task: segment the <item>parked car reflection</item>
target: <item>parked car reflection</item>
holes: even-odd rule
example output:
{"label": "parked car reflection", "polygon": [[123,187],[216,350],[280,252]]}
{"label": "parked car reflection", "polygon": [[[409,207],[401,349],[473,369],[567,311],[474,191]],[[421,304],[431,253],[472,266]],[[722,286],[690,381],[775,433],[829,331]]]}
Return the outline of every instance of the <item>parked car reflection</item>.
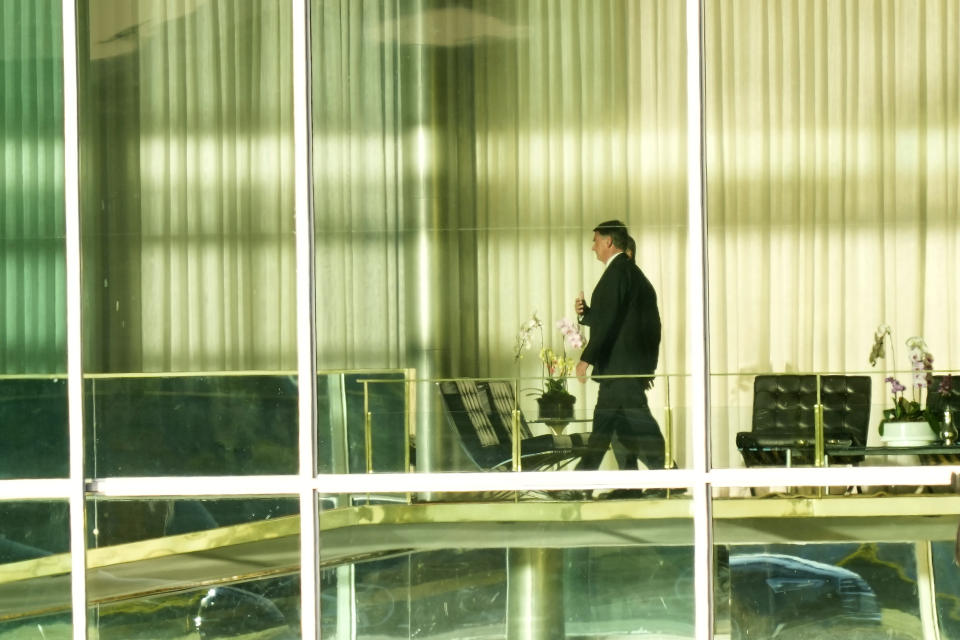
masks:
{"label": "parked car reflection", "polygon": [[847,624],[878,626],[882,616],[874,591],[859,574],[843,568],[790,555],[764,553],[732,555],[729,560],[731,588],[731,620],[735,638],[771,638],[796,627]]}

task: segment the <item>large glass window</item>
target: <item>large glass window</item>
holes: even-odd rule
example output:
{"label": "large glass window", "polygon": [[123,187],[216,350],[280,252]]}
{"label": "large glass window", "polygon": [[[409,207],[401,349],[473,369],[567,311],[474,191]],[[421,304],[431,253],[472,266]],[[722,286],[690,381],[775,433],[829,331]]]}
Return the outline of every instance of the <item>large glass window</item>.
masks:
{"label": "large glass window", "polygon": [[71,632],[70,607],[71,598],[68,506],[66,501],[25,501],[0,501],[0,638],[10,639],[32,635],[50,638],[68,638]]}
{"label": "large glass window", "polygon": [[[289,473],[296,471],[296,384],[290,376],[296,367],[292,159],[292,127],[289,2],[175,2],[92,0],[79,5],[84,326],[84,350],[87,385],[88,473],[106,475]],[[170,372],[205,372],[203,377],[169,376]]]}
{"label": "large glass window", "polygon": [[[586,505],[605,508],[561,523],[560,505],[530,494],[519,496],[520,503],[491,503],[495,496],[463,495],[460,504],[411,505],[403,494],[356,495],[344,503],[341,496],[324,496],[321,518],[321,627],[325,638],[354,633],[357,637],[450,638],[635,636],[654,638],[692,638],[693,620],[693,562],[691,521],[681,503],[665,504],[647,519],[611,518],[624,504]],[[434,501],[456,500],[456,495],[434,495]]]}
{"label": "large glass window", "polygon": [[958,234],[958,97],[954,70],[960,60],[951,32],[957,23],[957,3],[772,3],[761,1],[718,0],[705,3],[706,133],[711,355],[715,407],[730,407],[713,413],[713,454],[716,467],[743,466],[734,439],[744,429],[736,420],[752,402],[754,374],[871,372],[869,357],[876,327],[889,325],[895,350],[877,364],[871,387],[874,409],[869,420],[868,443],[879,443],[880,409],[891,405],[883,377],[896,374],[907,386],[907,396],[926,392],[912,387],[906,341],[912,336],[924,337],[938,369],[951,370],[960,356],[956,239]]}
{"label": "large glass window", "polygon": [[[685,263],[686,226],[685,103],[684,5],[674,2],[463,3],[453,2],[401,3],[316,0],[312,5],[313,134],[317,283],[317,359],[319,368],[400,367],[412,369],[415,377],[417,470],[477,470],[459,454],[461,436],[447,426],[436,379],[474,377],[511,381],[512,403],[530,422],[540,415],[536,401],[549,375],[572,377],[572,367],[546,375],[538,352],[545,347],[579,361],[580,349],[566,345],[555,323],[565,318],[575,322],[574,299],[582,289],[588,299],[603,270],[590,251],[594,226],[612,218],[625,222],[636,241],[636,261],[655,288],[664,328],[657,373],[670,375],[673,408],[686,403]],[[561,382],[577,398],[571,432],[588,430],[598,386],[566,379]],[[650,404],[659,423],[672,419],[678,441],[686,436],[685,411],[668,416],[665,376]],[[542,327],[529,351],[515,352],[518,330],[535,314]],[[680,449],[678,463],[690,464]],[[542,423],[534,431],[550,433]]]}
{"label": "large glass window", "polygon": [[[102,638],[314,637],[500,637],[801,638],[841,633],[864,639],[950,636],[956,624],[951,568],[958,502],[943,485],[960,456],[941,421],[960,406],[949,374],[956,354],[957,123],[960,2],[917,3],[628,0],[311,0],[308,11],[287,0],[86,0],[70,3],[12,1],[0,3],[1,262],[0,283],[0,639],[69,637],[74,625]],[[652,388],[641,393],[664,443],[592,442],[602,386],[569,376],[581,349],[562,336],[580,290],[589,298],[610,267],[591,254],[594,225],[613,218],[629,226],[635,260],[655,291],[662,330]],[[894,375],[904,383],[901,410],[924,413],[919,434],[883,417]],[[703,96],[706,183],[698,186],[700,123],[687,122],[688,99]],[[701,413],[712,430],[714,469],[696,457]],[[652,451],[677,470],[659,474],[602,471],[651,467]],[[708,244],[705,291],[688,289],[700,276],[700,232]],[[71,433],[86,445],[67,465],[67,399]],[[935,360],[907,351],[910,336],[922,336]],[[65,334],[82,372],[65,375]],[[62,71],[56,35],[61,11],[67,16]],[[62,199],[76,187],[75,160],[80,164],[80,203]],[[517,473],[574,469],[598,465],[600,473]],[[708,343],[709,371],[690,369]],[[705,191],[707,218],[687,195]],[[598,329],[588,314],[580,327],[589,341]],[[547,403],[555,386],[574,402]],[[690,333],[705,309],[708,334]],[[313,286],[317,304],[295,299]]]}
{"label": "large glass window", "polygon": [[298,637],[299,609],[299,525],[297,500],[287,497],[216,499],[180,498],[162,499],[93,499],[88,503],[88,578],[89,626],[91,636],[103,638],[144,638],[173,639],[192,635],[204,638],[237,637],[250,632],[274,633],[260,637]]}

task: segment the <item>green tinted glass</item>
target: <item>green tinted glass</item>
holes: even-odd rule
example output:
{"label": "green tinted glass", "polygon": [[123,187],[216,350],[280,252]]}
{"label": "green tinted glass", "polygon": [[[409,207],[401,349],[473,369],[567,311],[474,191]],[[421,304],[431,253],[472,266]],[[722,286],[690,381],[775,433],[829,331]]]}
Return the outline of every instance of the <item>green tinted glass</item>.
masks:
{"label": "green tinted glass", "polygon": [[4,146],[0,158],[0,302],[4,316],[0,324],[0,439],[5,443],[0,452],[0,478],[43,478],[67,475],[65,382],[52,376],[66,371],[65,240],[63,169],[63,107],[60,3],[50,0],[11,0],[0,5],[0,140]]}

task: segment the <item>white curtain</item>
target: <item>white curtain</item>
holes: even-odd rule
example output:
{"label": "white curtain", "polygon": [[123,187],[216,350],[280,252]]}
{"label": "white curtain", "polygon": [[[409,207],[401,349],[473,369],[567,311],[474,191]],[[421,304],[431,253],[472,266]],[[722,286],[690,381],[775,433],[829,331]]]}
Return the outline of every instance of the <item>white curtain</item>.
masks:
{"label": "white curtain", "polygon": [[278,0],[239,2],[224,0],[115,1],[91,0],[88,11],[89,34],[85,121],[86,147],[94,171],[85,179],[85,264],[88,307],[87,371],[163,371],[290,370],[296,369],[294,221],[293,217],[292,94],[289,3]]}
{"label": "white curtain", "polygon": [[[314,133],[318,292],[318,355],[320,367],[415,366],[416,349],[437,349],[448,376],[525,376],[524,386],[537,386],[541,370],[535,349],[515,367],[512,350],[517,330],[535,309],[545,324],[545,343],[560,347],[560,335],[552,323],[572,314],[573,299],[582,288],[588,297],[603,268],[590,251],[592,228],[613,217],[626,221],[638,244],[638,262],[658,291],[665,330],[659,372],[686,373],[686,157],[684,5],[670,0],[624,0],[476,1],[467,8],[460,3],[433,3],[428,6],[348,1],[314,3]],[[594,384],[584,389],[572,382],[583,415],[589,415]],[[683,406],[685,379],[676,377],[671,390],[673,406]],[[663,407],[665,384],[660,383],[654,403]]]}
{"label": "white curtain", "polygon": [[314,2],[312,7],[313,135],[317,294],[318,366],[322,369],[403,366],[405,286],[403,278],[401,176],[400,154],[403,132],[398,101],[402,82],[414,80],[401,77],[396,45],[386,38],[385,26],[396,22],[398,6],[395,2]]}
{"label": "white curtain", "polygon": [[507,374],[512,339],[522,321],[535,309],[546,323],[547,341],[558,347],[560,335],[552,324],[563,317],[573,318],[573,299],[581,289],[588,298],[603,269],[591,251],[592,229],[603,220],[618,219],[626,222],[637,243],[639,265],[656,287],[665,327],[660,372],[685,372],[686,142],[683,23],[685,14],[680,3],[651,1],[483,3],[496,17],[518,28],[519,37],[477,47],[477,149],[479,254],[477,268],[481,290],[482,360],[486,369]]}
{"label": "white curtain", "polygon": [[[960,277],[958,190],[960,186],[960,46],[960,2],[950,0],[922,2],[716,0],[706,4],[707,122],[711,363],[714,374],[740,374],[729,378],[717,377],[713,396],[715,463],[740,464],[732,442],[736,431],[748,429],[753,374],[760,372],[859,372],[869,370],[868,356],[875,327],[889,323],[902,360],[878,365],[890,369],[908,369],[903,342],[912,335],[924,336],[940,368],[955,369],[960,361]],[[886,394],[879,384],[874,387],[874,405],[882,405]]]}
{"label": "white curtain", "polygon": [[[482,370],[497,375],[517,375],[509,353],[519,326],[535,309],[544,324],[545,344],[557,349],[563,345],[555,321],[573,316],[573,299],[582,289],[588,299],[603,269],[591,251],[592,229],[602,221],[614,219],[625,221],[637,243],[637,262],[657,290],[664,330],[658,373],[686,374],[686,281],[687,207],[684,3],[653,1],[479,3],[495,17],[518,28],[518,37],[477,47],[477,190],[479,242],[477,263]],[[683,442],[687,378],[670,378],[670,402],[675,408],[674,436]],[[570,382],[581,417],[590,416],[597,386]],[[667,383],[661,379],[650,398],[654,413],[663,424]],[[521,361],[520,375],[527,377],[541,374],[536,348]],[[534,379],[524,385],[538,387]]]}
{"label": "white curtain", "polygon": [[49,0],[8,0],[0,4],[0,140],[4,146],[0,159],[0,297],[3,319],[0,325],[0,374],[63,373],[66,367],[65,258],[63,193],[62,104],[62,72],[59,5]]}
{"label": "white curtain", "polygon": [[[669,318],[663,370],[684,371],[684,274],[686,223],[683,8],[673,1],[609,2],[476,2],[470,10],[450,5],[424,11],[395,14],[394,3],[315,2],[315,169],[320,282],[321,356],[347,364],[360,362],[349,354],[369,351],[372,343],[383,358],[399,357],[404,336],[403,306],[415,274],[405,274],[397,248],[409,239],[401,194],[405,168],[397,158],[409,138],[423,134],[436,153],[449,153],[450,137],[473,152],[469,161],[458,161],[471,172],[444,172],[445,190],[459,193],[458,212],[440,211],[442,242],[477,252],[472,264],[457,263],[461,282],[475,279],[478,293],[461,303],[477,314],[478,344],[464,347],[478,350],[478,374],[513,373],[511,350],[517,327],[535,308],[550,321],[571,314],[572,299],[582,287],[589,294],[601,271],[590,252],[593,226],[609,218],[625,219],[637,239],[641,265],[660,292],[663,314]],[[471,62],[460,67],[472,75],[471,100],[451,122],[425,132],[403,125],[405,102],[419,91],[429,100],[438,87],[415,84],[423,78],[404,75],[403,58],[418,43],[437,52],[459,49]],[[453,82],[439,72],[430,79],[437,84]],[[461,138],[465,120],[471,129],[468,141]]]}

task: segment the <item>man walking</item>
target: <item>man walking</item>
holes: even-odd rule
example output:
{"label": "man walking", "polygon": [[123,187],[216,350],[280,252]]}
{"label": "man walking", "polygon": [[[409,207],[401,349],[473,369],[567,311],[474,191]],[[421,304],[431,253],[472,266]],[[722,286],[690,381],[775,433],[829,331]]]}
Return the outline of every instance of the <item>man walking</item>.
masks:
{"label": "man walking", "polygon": [[[661,326],[655,290],[639,268],[623,253],[629,238],[626,227],[621,221],[615,220],[602,223],[595,228],[592,251],[606,267],[591,296],[590,305],[586,306],[582,293],[576,300],[576,310],[582,323],[590,327],[590,336],[576,369],[578,379],[585,383],[587,367],[592,365],[594,376],[652,375],[656,369],[661,335]],[[652,384],[652,378],[625,377],[621,378],[600,377],[598,399],[594,410],[593,427],[588,444],[589,450],[576,468],[588,470],[597,469],[615,434],[631,457],[637,456],[649,470],[664,468],[664,439],[647,403],[646,391]]]}

